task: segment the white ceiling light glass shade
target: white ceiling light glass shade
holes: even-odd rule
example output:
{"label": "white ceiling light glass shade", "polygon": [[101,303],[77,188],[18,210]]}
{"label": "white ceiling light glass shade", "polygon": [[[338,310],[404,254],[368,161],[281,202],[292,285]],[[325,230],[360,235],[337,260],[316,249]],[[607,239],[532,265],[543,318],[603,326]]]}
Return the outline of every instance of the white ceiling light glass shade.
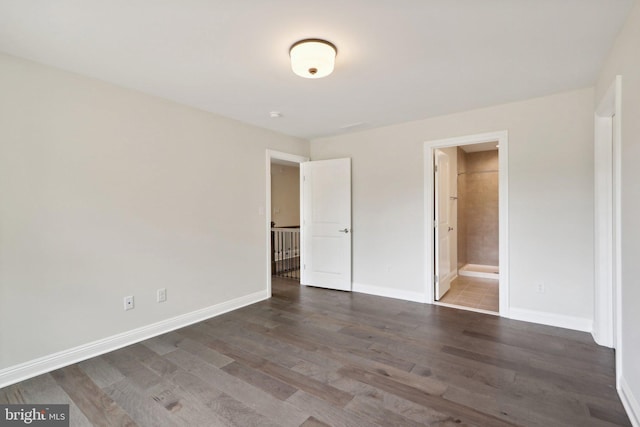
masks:
{"label": "white ceiling light glass shade", "polygon": [[334,68],[337,51],[336,46],[327,41],[319,39],[305,39],[297,42],[292,45],[290,49],[291,66],[294,73],[305,78],[321,78],[331,74]]}

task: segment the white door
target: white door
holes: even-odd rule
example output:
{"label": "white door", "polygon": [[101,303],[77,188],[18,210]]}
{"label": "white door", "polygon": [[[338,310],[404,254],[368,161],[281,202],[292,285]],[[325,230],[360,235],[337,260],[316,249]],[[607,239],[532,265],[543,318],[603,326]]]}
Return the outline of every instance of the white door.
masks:
{"label": "white door", "polygon": [[302,224],[301,237],[302,255],[301,284],[347,291],[351,289],[351,165],[350,158],[327,160],[301,163],[302,195]]}
{"label": "white door", "polygon": [[449,157],[444,151],[436,149],[435,154],[435,240],[435,258],[434,262],[435,268],[435,299],[440,300],[445,293],[449,290],[451,279],[451,266],[450,251],[451,241],[450,232],[452,229],[450,226],[450,199],[449,170],[450,164]]}

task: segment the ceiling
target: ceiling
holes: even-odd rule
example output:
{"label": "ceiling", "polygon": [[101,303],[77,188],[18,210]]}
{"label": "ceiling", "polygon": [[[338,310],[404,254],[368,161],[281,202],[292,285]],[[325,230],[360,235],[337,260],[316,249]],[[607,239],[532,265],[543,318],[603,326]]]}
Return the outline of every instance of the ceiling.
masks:
{"label": "ceiling", "polygon": [[474,144],[463,145],[459,146],[464,152],[468,153],[472,153],[486,151],[491,151],[498,150],[498,141],[489,142]]}
{"label": "ceiling", "polygon": [[[634,0],[324,0],[320,2],[285,0],[0,0],[0,51],[107,81],[276,131],[309,139],[381,126],[539,96],[593,85],[601,66]],[[327,78],[314,80],[300,78],[291,72],[287,50],[294,41],[309,37],[326,39],[337,45],[336,71]],[[279,111],[283,117],[271,118],[270,111]]]}

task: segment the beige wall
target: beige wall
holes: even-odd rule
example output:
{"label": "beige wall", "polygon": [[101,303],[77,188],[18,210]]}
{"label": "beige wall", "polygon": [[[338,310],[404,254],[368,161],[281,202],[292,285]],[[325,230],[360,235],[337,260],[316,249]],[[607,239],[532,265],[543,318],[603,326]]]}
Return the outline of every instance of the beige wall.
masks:
{"label": "beige wall", "polygon": [[[587,324],[593,316],[593,271],[585,266],[593,265],[593,88],[588,88],[534,99],[333,137],[316,139],[311,142],[311,155],[314,160],[344,157],[352,157],[353,253],[353,279],[355,283],[384,289],[404,295],[425,295],[425,258],[424,167],[424,141],[503,130],[509,131],[509,161],[510,307],[541,312]],[[537,293],[535,283],[545,282],[546,293]]]}
{"label": "beige wall", "polygon": [[637,259],[640,252],[640,170],[637,163],[640,155],[640,3],[636,2],[629,17],[618,37],[598,79],[596,94],[596,103],[600,100],[617,75],[622,75],[622,108],[621,114],[622,128],[621,132],[622,146],[621,194],[622,202],[622,251],[621,255],[622,271],[622,366],[623,380],[626,386],[624,391],[635,400],[636,422],[640,422],[640,353],[640,334],[637,329],[640,324],[640,311],[637,306],[640,299],[640,287],[638,283],[640,276],[640,264]]}
{"label": "beige wall", "polygon": [[271,168],[271,191],[272,221],[276,223],[276,227],[296,226],[300,226],[300,189],[299,184],[300,180],[299,167],[281,165],[272,163]]}
{"label": "beige wall", "polygon": [[464,218],[466,238],[466,252],[465,256],[467,263],[494,266],[499,266],[499,204],[498,191],[499,187],[498,160],[498,150],[465,153],[465,171],[459,175],[458,180],[464,182],[464,191],[458,195],[464,201]]}
{"label": "beige wall", "polygon": [[[265,153],[267,148],[308,156],[308,142],[241,123],[102,82],[0,54],[0,369],[237,298],[267,290],[266,279]],[[167,287],[168,301],[160,305],[154,301],[157,288]],[[123,296],[135,295],[136,309],[124,312]]]}

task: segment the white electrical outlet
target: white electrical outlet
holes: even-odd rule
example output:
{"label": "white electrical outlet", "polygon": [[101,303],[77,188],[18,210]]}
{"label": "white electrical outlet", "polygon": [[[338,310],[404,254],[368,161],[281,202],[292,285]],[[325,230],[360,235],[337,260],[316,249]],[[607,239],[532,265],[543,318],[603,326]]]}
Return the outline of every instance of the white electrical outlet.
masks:
{"label": "white electrical outlet", "polygon": [[545,291],[545,286],[543,282],[537,282],[536,285],[536,289],[538,293],[544,293]]}
{"label": "white electrical outlet", "polygon": [[157,301],[158,303],[165,302],[167,299],[167,293],[166,288],[162,288],[157,290]]}
{"label": "white electrical outlet", "polygon": [[125,311],[134,309],[134,297],[132,296],[126,296],[124,299],[124,307]]}

